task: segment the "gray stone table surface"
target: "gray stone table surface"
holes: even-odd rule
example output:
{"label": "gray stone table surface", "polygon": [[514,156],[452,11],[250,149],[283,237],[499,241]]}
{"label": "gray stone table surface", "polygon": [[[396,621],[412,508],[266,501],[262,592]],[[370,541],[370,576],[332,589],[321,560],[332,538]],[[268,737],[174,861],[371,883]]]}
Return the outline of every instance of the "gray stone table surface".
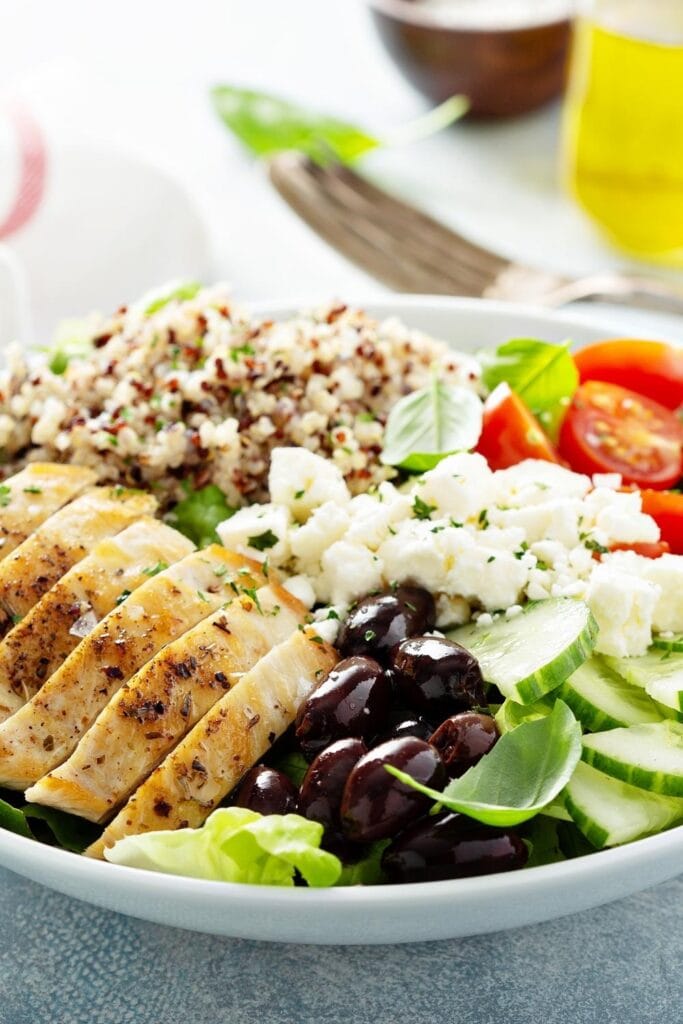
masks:
{"label": "gray stone table surface", "polygon": [[0,1024],[287,1024],[543,1024],[679,1024],[683,1019],[683,878],[596,910],[535,927],[467,939],[401,946],[323,947],[281,945],[224,939],[161,927],[90,907],[0,869]]}

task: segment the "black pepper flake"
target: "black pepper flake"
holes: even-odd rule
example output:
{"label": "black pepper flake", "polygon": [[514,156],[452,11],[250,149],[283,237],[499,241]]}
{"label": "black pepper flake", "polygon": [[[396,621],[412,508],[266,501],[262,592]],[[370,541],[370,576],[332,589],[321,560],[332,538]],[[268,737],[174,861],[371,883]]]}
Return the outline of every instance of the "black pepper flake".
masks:
{"label": "black pepper flake", "polygon": [[187,693],[184,698],[180,710],[180,714],[183,718],[187,719],[189,717],[192,705],[192,699],[191,694]]}
{"label": "black pepper flake", "polygon": [[155,802],[153,806],[154,811],[158,816],[166,818],[168,817],[172,809],[170,804],[162,798],[158,798]]}
{"label": "black pepper flake", "polygon": [[112,679],[113,680],[117,679],[119,680],[124,678],[124,674],[122,670],[117,666],[104,666],[103,670],[108,679]]}
{"label": "black pepper flake", "polygon": [[204,774],[207,774],[207,770],[204,765],[200,762],[198,758],[195,757],[191,764],[192,769],[197,772]]}
{"label": "black pepper flake", "polygon": [[43,746],[44,750],[48,751],[52,751],[54,748],[54,737],[51,735],[49,735],[44,738],[43,742]]}
{"label": "black pepper flake", "polygon": [[226,675],[221,671],[215,672],[215,680],[226,688],[230,687],[229,686],[229,681]]}

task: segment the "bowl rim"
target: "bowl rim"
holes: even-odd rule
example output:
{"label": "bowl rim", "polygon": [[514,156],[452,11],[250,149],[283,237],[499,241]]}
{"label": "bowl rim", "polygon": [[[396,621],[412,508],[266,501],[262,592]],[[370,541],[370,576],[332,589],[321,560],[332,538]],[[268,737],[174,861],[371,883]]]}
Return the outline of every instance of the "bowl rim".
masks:
{"label": "bowl rim", "polygon": [[512,35],[550,28],[570,28],[574,15],[569,9],[566,16],[539,16],[540,20],[534,20],[524,24],[511,27],[507,26],[498,27],[482,25],[459,25],[443,21],[439,16],[438,10],[431,10],[428,5],[423,5],[417,0],[366,0],[367,4],[374,12],[396,21],[441,33],[461,35]]}

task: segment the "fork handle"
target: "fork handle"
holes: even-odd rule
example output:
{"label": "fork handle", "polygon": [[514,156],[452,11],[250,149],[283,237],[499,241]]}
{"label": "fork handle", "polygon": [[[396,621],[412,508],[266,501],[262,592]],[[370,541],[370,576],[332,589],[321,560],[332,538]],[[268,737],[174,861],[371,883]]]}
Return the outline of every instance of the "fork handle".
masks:
{"label": "fork handle", "polygon": [[561,306],[581,300],[606,300],[633,307],[646,308],[683,315],[683,285],[658,279],[634,275],[606,274],[596,274],[562,284],[545,295],[542,300],[546,304],[553,306]]}

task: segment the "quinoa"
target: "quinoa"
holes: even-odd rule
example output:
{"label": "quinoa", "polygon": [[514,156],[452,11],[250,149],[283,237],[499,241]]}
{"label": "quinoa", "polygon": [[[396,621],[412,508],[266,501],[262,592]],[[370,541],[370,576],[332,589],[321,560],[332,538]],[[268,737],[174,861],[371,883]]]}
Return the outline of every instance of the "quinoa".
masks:
{"label": "quinoa", "polygon": [[397,399],[427,384],[433,364],[448,382],[477,384],[474,361],[392,318],[379,323],[360,310],[336,302],[279,322],[252,316],[234,304],[224,286],[214,286],[184,300],[172,299],[150,313],[149,300],[121,310],[93,326],[88,354],[70,361],[64,373],[51,372],[47,357],[31,355],[14,345],[8,352],[7,367],[0,375],[0,451],[6,476],[29,461],[46,460],[92,466],[101,481],[154,489],[165,507],[184,495],[186,488],[217,484],[233,505],[266,500],[270,451],[278,445],[299,445],[334,460],[355,494],[396,475],[379,461],[386,418]]}

